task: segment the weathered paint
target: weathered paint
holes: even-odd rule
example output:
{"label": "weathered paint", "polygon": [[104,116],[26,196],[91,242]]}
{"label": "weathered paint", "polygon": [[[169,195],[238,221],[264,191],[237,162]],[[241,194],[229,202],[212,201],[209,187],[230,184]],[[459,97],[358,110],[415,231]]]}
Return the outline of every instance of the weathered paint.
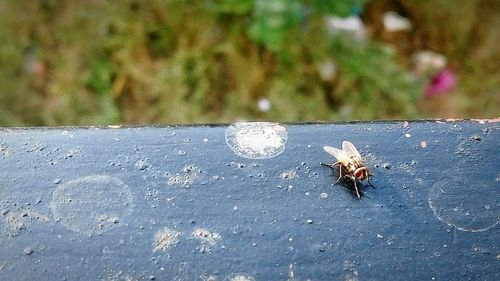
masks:
{"label": "weathered paint", "polygon": [[[0,280],[234,280],[341,280],[345,279],[384,280],[389,276],[394,280],[499,280],[500,193],[500,126],[494,122],[461,121],[439,122],[427,121],[286,125],[287,141],[281,153],[265,159],[240,158],[226,143],[226,126],[128,127],[0,129]],[[376,188],[362,186],[365,196],[358,200],[352,191],[334,183],[336,175],[318,163],[332,160],[321,147],[349,140],[356,144],[372,174],[371,181]],[[53,207],[60,191],[69,191],[91,176],[128,191],[109,193],[99,186],[76,191],[85,198],[72,206],[72,220],[80,220],[76,228],[62,215],[54,214]],[[113,210],[119,220],[104,220],[105,228],[93,223]]]}

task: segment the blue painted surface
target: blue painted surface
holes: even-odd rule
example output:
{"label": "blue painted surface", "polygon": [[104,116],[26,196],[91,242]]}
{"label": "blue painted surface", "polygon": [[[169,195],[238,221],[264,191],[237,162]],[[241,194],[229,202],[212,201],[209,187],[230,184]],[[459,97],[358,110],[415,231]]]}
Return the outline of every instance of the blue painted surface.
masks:
{"label": "blue painted surface", "polygon": [[[224,126],[109,128],[4,129],[0,132],[0,280],[208,280],[230,280],[238,275],[257,280],[358,280],[390,280],[500,280],[500,195],[500,126],[496,123],[469,121],[443,122],[412,122],[285,125],[289,137],[283,152],[272,159],[246,159],[238,156],[226,145]],[[360,200],[345,186],[333,184],[337,176],[319,162],[334,162],[322,148],[325,144],[339,147],[343,140],[352,141],[363,155],[374,177],[371,181],[377,188],[363,187],[364,195]],[[155,238],[167,229],[178,233],[168,248]],[[90,186],[77,184],[90,178],[103,183],[89,195],[84,193],[95,181],[90,180]],[[67,198],[57,197],[57,190],[73,192]],[[126,202],[125,188],[131,191],[131,202]],[[94,214],[100,214],[96,223]]]}

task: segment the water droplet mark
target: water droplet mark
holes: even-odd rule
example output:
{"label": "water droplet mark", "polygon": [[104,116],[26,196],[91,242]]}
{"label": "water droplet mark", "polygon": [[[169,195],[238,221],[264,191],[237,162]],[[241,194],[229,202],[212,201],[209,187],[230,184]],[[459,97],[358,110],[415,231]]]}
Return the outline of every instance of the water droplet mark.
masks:
{"label": "water droplet mark", "polygon": [[52,200],[50,206],[54,217],[70,230],[87,234],[92,234],[101,233],[123,224],[124,219],[130,214],[133,208],[133,199],[132,194],[128,186],[118,178],[105,175],[94,175],[73,180],[60,185],[54,190]]}
{"label": "water droplet mark", "polygon": [[275,157],[283,152],[288,138],[286,129],[284,126],[277,123],[265,122],[241,122],[230,125],[225,132],[226,143],[238,156],[253,159],[267,159]]}
{"label": "water droplet mark", "polygon": [[[463,181],[457,178],[449,178],[445,180],[439,181],[432,186],[429,192],[428,199],[428,203],[434,214],[439,220],[462,231],[477,232],[485,231],[495,226],[498,222],[500,215],[500,209],[496,201],[500,194],[498,188],[494,188],[484,183],[477,183],[474,185],[464,185]],[[493,208],[491,206],[498,206]]]}

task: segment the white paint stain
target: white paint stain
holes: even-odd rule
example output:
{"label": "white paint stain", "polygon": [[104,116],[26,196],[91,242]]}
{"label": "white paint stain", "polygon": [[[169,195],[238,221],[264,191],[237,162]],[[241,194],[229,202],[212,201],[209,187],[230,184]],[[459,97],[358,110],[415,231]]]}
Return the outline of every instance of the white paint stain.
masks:
{"label": "white paint stain", "polygon": [[212,232],[204,228],[197,228],[199,229],[195,229],[192,233],[192,237],[200,241],[200,244],[199,251],[203,253],[209,252],[215,247],[217,240],[220,240],[221,238],[220,234],[216,232],[212,231]]}
{"label": "white paint stain", "polygon": [[179,185],[187,189],[190,188],[194,181],[198,178],[203,174],[203,172],[200,168],[196,166],[191,164],[192,165],[187,165],[183,167],[182,172],[173,175],[168,177],[167,184],[170,185]]}
{"label": "white paint stain", "polygon": [[181,236],[181,232],[174,230],[166,228],[162,229],[164,230],[159,231],[155,234],[153,251],[167,251],[174,246],[179,242],[179,236]]}
{"label": "white paint stain", "polygon": [[485,231],[497,225],[500,217],[500,208],[496,202],[500,195],[498,188],[492,188],[485,184],[477,183],[473,186],[464,184],[459,178],[452,177],[435,183],[430,189],[428,197],[428,203],[434,214],[439,220],[462,231],[475,232],[480,232]]}
{"label": "white paint stain", "polygon": [[94,176],[83,177],[60,185],[54,190],[52,200],[50,205],[54,218],[59,221],[67,228],[73,231],[89,234],[101,233],[118,226],[122,225],[124,220],[131,212],[133,208],[133,199],[132,194],[128,186],[118,178],[105,175],[92,175]]}
{"label": "white paint stain", "polygon": [[4,231],[10,236],[15,237],[23,231],[27,229],[27,225],[33,222],[44,223],[49,221],[49,217],[44,214],[34,211],[30,209],[23,209],[12,211],[7,209],[3,209],[0,211],[0,215],[2,215],[3,222],[5,226]]}
{"label": "white paint stain", "polygon": [[277,123],[263,122],[241,122],[230,125],[225,132],[226,143],[238,156],[253,159],[267,159],[275,157],[284,151],[288,136],[286,129],[284,126]]}

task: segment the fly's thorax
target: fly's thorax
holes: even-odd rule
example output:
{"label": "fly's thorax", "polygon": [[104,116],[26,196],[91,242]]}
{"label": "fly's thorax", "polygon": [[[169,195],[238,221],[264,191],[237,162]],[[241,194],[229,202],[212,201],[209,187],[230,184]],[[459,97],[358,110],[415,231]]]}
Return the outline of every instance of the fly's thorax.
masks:
{"label": "fly's thorax", "polygon": [[361,158],[356,156],[352,156],[349,158],[349,162],[353,165],[357,167],[363,167],[364,165],[364,164]]}
{"label": "fly's thorax", "polygon": [[350,162],[349,159],[345,158],[346,159],[337,159],[339,164],[343,166],[347,169],[349,169]]}
{"label": "fly's thorax", "polygon": [[344,166],[348,169],[350,173],[354,173],[358,168],[364,167],[364,164],[362,160],[358,157],[351,156],[349,159],[348,164]]}

